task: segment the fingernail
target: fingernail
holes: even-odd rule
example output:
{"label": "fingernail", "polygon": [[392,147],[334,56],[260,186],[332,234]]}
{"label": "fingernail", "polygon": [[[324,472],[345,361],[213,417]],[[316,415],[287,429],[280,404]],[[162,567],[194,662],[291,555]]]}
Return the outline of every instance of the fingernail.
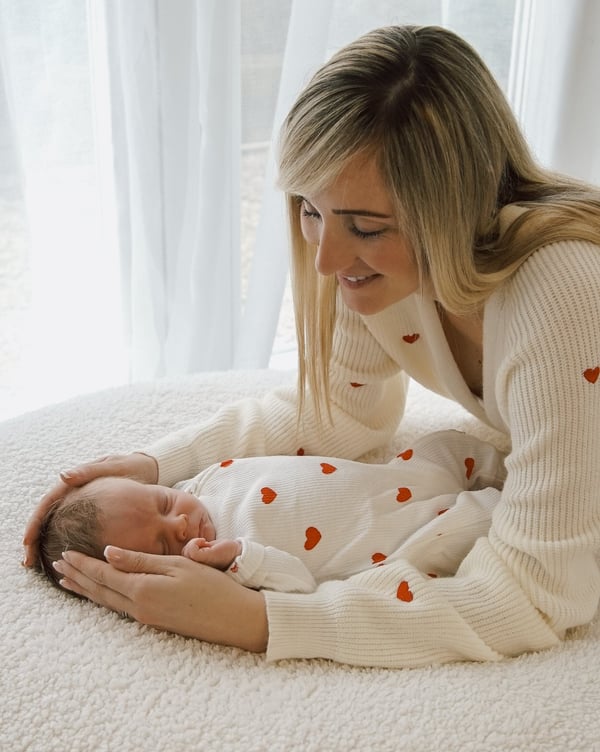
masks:
{"label": "fingernail", "polygon": [[64,480],[68,480],[73,478],[73,472],[68,470],[64,470],[59,473],[60,477]]}
{"label": "fingernail", "polygon": [[53,568],[60,573],[63,573],[63,563],[59,560],[52,562],[52,564]]}
{"label": "fingernail", "polygon": [[63,552],[62,553],[62,557],[67,563],[71,563],[71,556],[70,551],[65,551]]}
{"label": "fingernail", "polygon": [[106,559],[110,558],[113,561],[117,561],[121,560],[121,555],[119,550],[113,546],[107,545],[104,550],[104,555]]}
{"label": "fingernail", "polygon": [[69,581],[63,578],[59,581],[59,585],[65,589],[70,590],[74,589],[70,586],[70,585]]}

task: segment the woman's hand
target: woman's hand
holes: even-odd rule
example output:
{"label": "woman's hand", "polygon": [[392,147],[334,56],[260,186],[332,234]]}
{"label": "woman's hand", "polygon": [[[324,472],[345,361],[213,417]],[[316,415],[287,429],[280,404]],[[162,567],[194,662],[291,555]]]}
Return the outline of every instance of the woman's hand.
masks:
{"label": "woman's hand", "polygon": [[54,503],[63,496],[71,487],[80,486],[98,477],[105,476],[115,476],[130,477],[143,483],[156,483],[158,479],[158,468],[156,460],[148,455],[140,453],[133,453],[128,455],[112,455],[80,465],[72,469],[64,471],[60,474],[61,480],[49,492],[45,494],[32,514],[25,529],[23,544],[25,548],[23,564],[27,566],[34,566],[38,559],[38,542],[41,525],[45,515]]}
{"label": "woman's hand", "polygon": [[242,545],[240,541],[229,539],[220,539],[212,541],[208,541],[204,538],[192,538],[182,549],[181,555],[186,557],[198,563],[205,564],[224,571],[228,569],[234,561],[242,552]]}
{"label": "woman's hand", "polygon": [[267,647],[268,631],[265,602],[261,593],[241,586],[223,573],[210,567],[201,565],[184,557],[154,555],[130,551],[108,546],[105,552],[108,563],[71,551],[65,552],[61,561],[55,563],[56,569],[63,575],[62,586],[116,612],[125,612],[141,623],[172,632],[218,644],[235,646],[255,652],[263,652]]}

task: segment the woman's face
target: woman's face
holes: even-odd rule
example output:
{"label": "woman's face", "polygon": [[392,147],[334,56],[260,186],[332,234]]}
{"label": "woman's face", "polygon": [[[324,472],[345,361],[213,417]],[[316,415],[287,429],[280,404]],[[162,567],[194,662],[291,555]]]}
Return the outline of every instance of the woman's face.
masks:
{"label": "woman's face", "polygon": [[375,314],[410,295],[418,289],[419,277],[412,248],[397,226],[392,204],[374,160],[361,157],[350,161],[332,185],[318,194],[303,196],[300,207],[302,231],[306,241],[317,246],[315,266],[319,274],[336,276],[345,304],[351,309],[363,315]]}

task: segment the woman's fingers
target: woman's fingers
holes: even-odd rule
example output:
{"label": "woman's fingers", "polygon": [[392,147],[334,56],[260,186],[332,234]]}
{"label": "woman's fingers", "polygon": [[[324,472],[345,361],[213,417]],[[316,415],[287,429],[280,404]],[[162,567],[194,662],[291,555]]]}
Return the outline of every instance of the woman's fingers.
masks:
{"label": "woman's fingers", "polygon": [[115,586],[107,583],[107,576],[112,569],[107,563],[85,556],[76,552],[68,552],[62,559],[54,563],[54,567],[63,577],[60,582],[61,586],[81,596],[91,600],[114,611],[123,612],[130,614],[133,605],[131,599],[122,590],[126,589],[123,582]]}
{"label": "woman's fingers", "polygon": [[[168,576],[172,573],[173,565],[178,561],[180,557],[151,554],[128,550],[109,545],[105,548],[104,555],[108,562],[115,568],[122,573],[137,573],[163,575]],[[72,552],[67,552],[66,556],[70,556]]]}
{"label": "woman's fingers", "polygon": [[60,474],[62,480],[70,486],[77,486],[85,484],[98,477],[111,476],[126,476],[145,483],[155,483],[158,478],[158,468],[156,460],[148,455],[137,452],[127,455],[111,455],[64,470]]}
{"label": "woman's fingers", "polygon": [[23,564],[27,567],[35,566],[38,560],[38,543],[41,526],[45,516],[54,503],[59,499],[62,498],[69,488],[65,483],[61,482],[53,487],[49,492],[44,495],[28,520],[24,533],[23,539],[24,553]]}
{"label": "woman's fingers", "polygon": [[169,577],[178,558],[147,554],[108,546],[106,550],[107,563],[72,550],[63,553],[63,560],[55,563],[55,569],[65,577],[60,585],[99,604],[116,611],[125,611],[135,618],[139,618],[139,610],[137,606],[144,600],[139,591],[147,581],[148,575],[161,575]]}

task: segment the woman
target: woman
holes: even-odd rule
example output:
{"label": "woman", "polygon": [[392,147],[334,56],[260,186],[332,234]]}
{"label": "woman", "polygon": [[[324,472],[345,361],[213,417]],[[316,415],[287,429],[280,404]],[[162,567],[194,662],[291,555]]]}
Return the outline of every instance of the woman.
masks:
{"label": "woman", "polygon": [[479,538],[454,577],[431,578],[406,559],[340,581],[324,583],[310,595],[258,592],[238,586],[219,572],[179,558],[156,557],[112,548],[105,564],[70,551],[58,565],[67,587],[109,608],[125,612],[144,623],[205,640],[266,652],[268,658],[321,657],[362,665],[413,666],[457,660],[494,660],[556,645],[568,628],[588,622],[596,612],[600,593],[600,574],[594,554],[600,543],[600,505],[595,501],[600,475],[600,191],[543,170],[535,164],[500,89],[476,53],[456,35],[442,28],[390,27],[371,32],[338,52],[312,79],[291,110],[281,132],[280,183],[287,196],[292,234],[293,280],[300,357],[298,390],[285,390],[223,408],[212,421],[167,437],[142,452],[77,467],[42,500],[25,533],[28,562],[33,562],[40,515],[66,488],[109,473],[170,485],[225,457],[302,452],[353,458],[389,442],[403,413],[407,375],[460,403],[478,418],[511,436],[506,482],[487,538]]}

